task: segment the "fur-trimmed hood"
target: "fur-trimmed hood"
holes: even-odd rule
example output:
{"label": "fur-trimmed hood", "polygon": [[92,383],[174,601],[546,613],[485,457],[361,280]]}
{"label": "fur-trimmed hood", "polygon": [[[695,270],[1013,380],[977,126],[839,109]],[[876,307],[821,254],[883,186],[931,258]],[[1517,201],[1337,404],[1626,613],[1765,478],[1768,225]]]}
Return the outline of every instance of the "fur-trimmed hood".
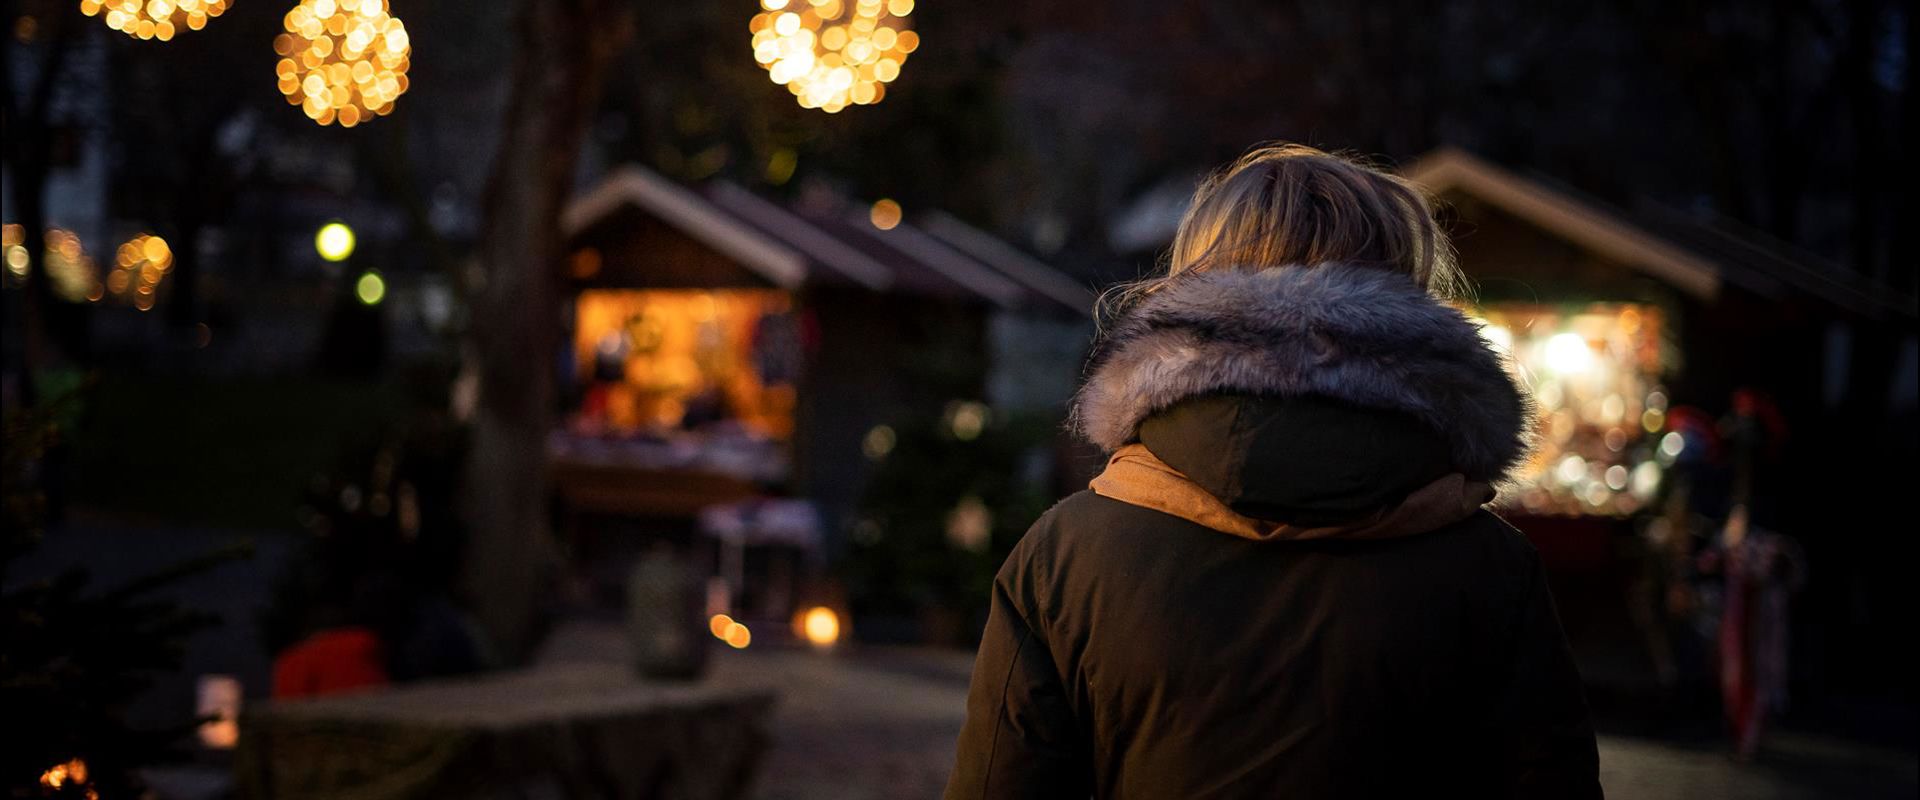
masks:
{"label": "fur-trimmed hood", "polygon": [[1440,302],[1403,276],[1372,268],[1330,264],[1249,271],[1212,271],[1176,277],[1126,311],[1101,338],[1089,363],[1087,380],[1073,402],[1073,425],[1090,441],[1110,453],[1138,439],[1143,420],[1189,398],[1220,394],[1325,398],[1361,408],[1405,413],[1444,440],[1454,468],[1473,481],[1497,482],[1524,459],[1530,438],[1531,401],[1505,370],[1500,357],[1461,312]]}

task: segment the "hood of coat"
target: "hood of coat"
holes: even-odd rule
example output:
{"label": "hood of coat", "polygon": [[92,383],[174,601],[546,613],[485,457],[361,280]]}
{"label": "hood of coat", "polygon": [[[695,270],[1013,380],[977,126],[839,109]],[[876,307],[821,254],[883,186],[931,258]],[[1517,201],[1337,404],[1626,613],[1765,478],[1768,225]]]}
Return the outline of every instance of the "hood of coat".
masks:
{"label": "hood of coat", "polygon": [[1454,474],[1481,488],[1502,480],[1526,456],[1532,407],[1495,352],[1463,313],[1435,299],[1404,277],[1378,269],[1337,265],[1200,273],[1174,279],[1127,311],[1101,339],[1074,405],[1074,425],[1087,439],[1111,453],[1135,443],[1238,515],[1305,526],[1334,526],[1378,517],[1427,487]]}

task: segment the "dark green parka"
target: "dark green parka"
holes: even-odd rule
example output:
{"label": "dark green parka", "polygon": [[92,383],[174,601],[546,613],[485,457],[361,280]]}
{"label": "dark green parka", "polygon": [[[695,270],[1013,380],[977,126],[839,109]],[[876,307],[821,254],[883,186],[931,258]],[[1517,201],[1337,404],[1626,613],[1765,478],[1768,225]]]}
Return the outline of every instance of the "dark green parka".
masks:
{"label": "dark green parka", "polygon": [[1037,521],[998,574],[947,798],[1598,798],[1597,755],[1581,688],[1534,550],[1520,534],[1472,500],[1452,513],[1394,514],[1425,486],[1495,484],[1523,457],[1530,406],[1470,322],[1402,277],[1365,268],[1326,266],[1193,275],[1175,280],[1130,310],[1101,343],[1074,411],[1080,432],[1109,451],[1132,445],[1218,511],[1266,526],[1261,537],[1128,494],[1122,481],[1066,498]]}

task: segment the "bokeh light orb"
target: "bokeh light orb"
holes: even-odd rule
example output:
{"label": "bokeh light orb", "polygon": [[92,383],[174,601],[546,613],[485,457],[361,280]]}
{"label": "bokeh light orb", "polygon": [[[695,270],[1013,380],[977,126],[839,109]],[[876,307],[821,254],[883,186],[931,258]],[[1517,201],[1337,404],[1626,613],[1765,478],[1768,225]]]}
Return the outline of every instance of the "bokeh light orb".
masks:
{"label": "bokeh light orb", "polygon": [[384,279],[379,272],[370,270],[362,274],[355,283],[355,294],[361,303],[368,306],[378,305],[385,297],[387,291]]}
{"label": "bokeh light orb", "polygon": [[203,29],[210,19],[222,15],[231,4],[231,0],[80,0],[80,9],[85,15],[101,17],[109,27],[138,39],[168,41],[181,31]]}
{"label": "bokeh light orb", "polygon": [[283,17],[285,32],[275,38],[274,49],[281,57],[276,66],[279,87],[288,102],[299,107],[318,124],[350,127],[391,112],[398,97],[407,90],[411,42],[402,22],[389,14],[387,0],[303,0]]}
{"label": "bokeh light orb", "polygon": [[906,25],[915,0],[760,0],[763,11],[752,18],[749,27],[754,57],[773,82],[786,86],[801,106],[836,113],[851,105],[871,105],[884,98],[887,84],[897,79],[908,55],[919,47],[919,36]]}
{"label": "bokeh light orb", "polygon": [[174,255],[169,244],[162,237],[142,232],[116,248],[115,267],[107,276],[106,287],[115,297],[141,311],[151,311],[155,306],[161,286],[174,267]]}
{"label": "bokeh light orb", "polygon": [[331,262],[343,261],[352,255],[356,245],[356,237],[353,229],[343,222],[335,221],[324,225],[315,233],[315,251],[325,260]]}
{"label": "bokeh light orb", "polygon": [[899,203],[889,198],[881,198],[872,205],[869,211],[869,219],[872,225],[881,230],[890,230],[898,226],[903,216],[903,210]]}
{"label": "bokeh light orb", "polygon": [[831,609],[823,606],[816,606],[805,611],[800,620],[800,627],[802,635],[809,644],[819,649],[829,649],[837,643],[841,635],[841,626],[839,618]]}
{"label": "bokeh light orb", "polygon": [[46,228],[44,234],[44,252],[39,260],[32,258],[25,243],[25,228],[18,224],[0,225],[0,253],[4,253],[5,272],[0,274],[0,282],[9,287],[22,286],[34,271],[44,268],[53,295],[63,300],[76,303],[98,301],[104,294],[103,285],[98,277],[98,269],[92,257],[87,254],[78,236],[71,231],[58,228]]}

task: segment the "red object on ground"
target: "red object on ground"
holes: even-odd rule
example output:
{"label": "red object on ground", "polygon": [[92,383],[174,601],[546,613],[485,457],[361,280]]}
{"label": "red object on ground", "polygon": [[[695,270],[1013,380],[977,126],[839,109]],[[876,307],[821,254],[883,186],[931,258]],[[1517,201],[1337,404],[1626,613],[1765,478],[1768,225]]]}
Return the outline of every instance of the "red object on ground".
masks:
{"label": "red object on ground", "polygon": [[272,694],[274,698],[312,697],[387,685],[390,681],[383,664],[381,642],[372,630],[360,627],[346,627],[322,630],[285,650],[275,659]]}

